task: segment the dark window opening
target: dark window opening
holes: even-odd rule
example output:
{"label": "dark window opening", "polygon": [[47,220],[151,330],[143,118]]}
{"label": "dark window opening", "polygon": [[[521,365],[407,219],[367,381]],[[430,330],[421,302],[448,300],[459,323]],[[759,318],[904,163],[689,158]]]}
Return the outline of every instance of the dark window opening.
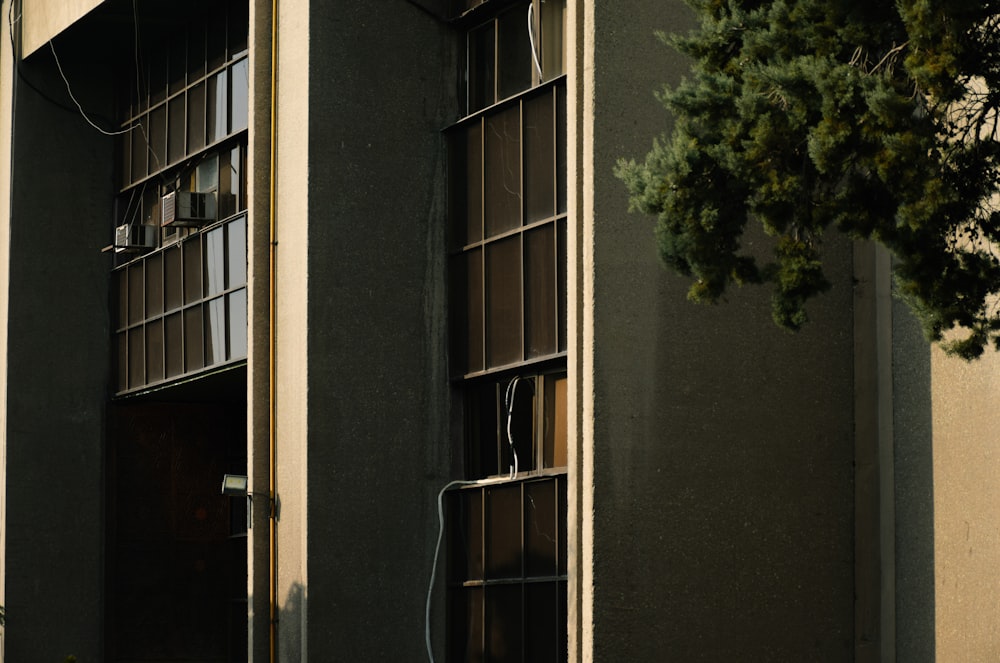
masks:
{"label": "dark window opening", "polygon": [[448,661],[508,662],[567,661],[566,477],[568,433],[566,353],[566,218],[565,86],[562,61],[565,1],[456,0],[453,10],[465,26],[464,118],[448,130],[450,169],[450,219],[451,375],[464,400],[465,424],[462,437],[466,479],[483,481],[451,491],[448,497]]}

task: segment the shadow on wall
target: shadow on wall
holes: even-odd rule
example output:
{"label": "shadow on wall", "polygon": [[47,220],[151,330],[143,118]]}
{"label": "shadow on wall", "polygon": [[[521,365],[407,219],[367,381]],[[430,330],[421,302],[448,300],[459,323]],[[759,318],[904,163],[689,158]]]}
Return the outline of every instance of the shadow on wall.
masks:
{"label": "shadow on wall", "polygon": [[278,635],[278,661],[293,661],[306,660],[307,652],[303,651],[303,618],[306,606],[306,587],[297,582],[292,585],[284,599],[279,606],[277,631]]}
{"label": "shadow on wall", "polygon": [[902,302],[893,301],[893,396],[895,503],[896,660],[914,663],[932,663],[936,657],[934,519],[933,439],[931,386],[931,353],[918,324]]}

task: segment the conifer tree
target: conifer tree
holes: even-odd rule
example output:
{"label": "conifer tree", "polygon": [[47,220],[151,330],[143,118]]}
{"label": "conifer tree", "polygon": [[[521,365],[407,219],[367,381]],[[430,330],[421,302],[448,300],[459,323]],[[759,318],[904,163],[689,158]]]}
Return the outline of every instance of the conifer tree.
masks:
{"label": "conifer tree", "polygon": [[[897,290],[917,314],[928,338],[965,359],[977,358],[989,343],[1000,349],[1000,188],[998,126],[1000,119],[1000,0],[689,0],[701,25],[686,36],[660,36],[694,61],[690,76],[658,95],[674,118],[671,132],[656,141],[643,162],[620,161],[617,173],[628,186],[632,208],[658,216],[657,237],[662,258],[673,269],[692,278],[689,299],[713,303],[733,284],[757,283],[772,286],[773,317],[779,325],[795,331],[807,321],[806,302],[831,286],[823,270],[821,238],[830,231],[879,241],[893,254]],[[752,255],[741,244],[747,224],[759,224],[774,240],[766,255]]]}

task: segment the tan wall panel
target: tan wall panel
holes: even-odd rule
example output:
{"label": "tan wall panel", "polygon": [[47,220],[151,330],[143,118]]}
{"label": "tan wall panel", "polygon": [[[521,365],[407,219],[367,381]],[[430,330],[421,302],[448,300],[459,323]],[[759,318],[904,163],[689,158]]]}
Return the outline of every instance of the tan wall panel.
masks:
{"label": "tan wall panel", "polygon": [[935,579],[934,591],[937,661],[975,661],[1000,660],[1000,587],[995,576],[1000,562],[1000,451],[997,444],[997,432],[1000,428],[1000,409],[996,408],[1000,392],[1000,356],[989,351],[978,362],[968,363],[948,357],[935,348],[931,356],[931,386],[933,433],[933,475],[934,507],[933,511]]}
{"label": "tan wall panel", "polygon": [[23,2],[23,56],[29,55],[92,10],[101,4],[104,0],[44,0]]}

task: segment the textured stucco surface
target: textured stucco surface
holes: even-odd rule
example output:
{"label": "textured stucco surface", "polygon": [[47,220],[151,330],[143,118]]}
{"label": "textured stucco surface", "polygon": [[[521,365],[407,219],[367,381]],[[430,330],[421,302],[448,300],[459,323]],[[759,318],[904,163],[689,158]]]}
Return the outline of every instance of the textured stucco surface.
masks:
{"label": "textured stucco surface", "polygon": [[58,2],[31,0],[25,0],[21,3],[23,8],[23,21],[22,34],[24,55],[28,56],[89,12],[101,4],[105,0],[59,0]]}
{"label": "textured stucco surface", "polygon": [[936,652],[938,661],[1000,661],[1000,582],[997,575],[1000,568],[1000,448],[997,443],[1000,418],[997,402],[1000,395],[1000,357],[990,350],[979,362],[969,363],[947,357],[936,348],[930,355],[933,462],[934,589]]}
{"label": "textured stucco surface", "polygon": [[[3,219],[3,233],[9,232],[9,274],[4,296],[8,309],[5,419],[4,430],[6,477],[4,537],[5,609],[18,626],[6,629],[4,646],[10,661],[62,660],[71,653],[83,660],[102,660],[104,576],[104,411],[109,369],[108,257],[100,251],[110,241],[112,140],[93,131],[76,113],[60,108],[24,85],[17,84],[12,160],[16,167],[9,191],[10,216]],[[66,75],[77,82],[80,101],[96,113],[109,114],[108,80],[100,77],[102,48],[84,45],[68,36],[57,41]],[[50,55],[42,53],[21,64],[24,76],[55,99],[67,103]]]}
{"label": "textured stucco surface", "polygon": [[853,425],[851,248],[845,243],[830,240],[824,247],[834,288],[811,307],[811,326],[795,337],[780,331],[771,323],[766,293],[750,289],[734,293],[719,307],[695,307],[685,302],[685,284],[657,264],[649,219],[628,214],[624,187],[611,174],[617,157],[644,155],[653,136],[667,127],[667,115],[652,98],[652,90],[682,74],[685,64],[655,40],[654,29],[686,29],[688,17],[677,5],[633,0],[589,5],[586,13],[582,140],[584,181],[578,305],[584,306],[581,385],[586,411],[582,441],[584,493],[592,489],[592,504],[584,504],[582,520],[592,528],[592,541],[584,540],[582,565],[593,613],[584,612],[582,661],[741,660],[853,660]]}
{"label": "textured stucco surface", "polygon": [[[437,529],[436,496],[446,479],[451,457],[444,329],[444,145],[441,131],[454,117],[454,34],[429,15],[406,3],[282,3],[279,11],[278,268],[278,442],[280,651],[284,661],[336,654],[346,660],[418,660],[424,657],[424,603]],[[435,629],[438,639],[444,632],[443,591],[438,594]]]}

